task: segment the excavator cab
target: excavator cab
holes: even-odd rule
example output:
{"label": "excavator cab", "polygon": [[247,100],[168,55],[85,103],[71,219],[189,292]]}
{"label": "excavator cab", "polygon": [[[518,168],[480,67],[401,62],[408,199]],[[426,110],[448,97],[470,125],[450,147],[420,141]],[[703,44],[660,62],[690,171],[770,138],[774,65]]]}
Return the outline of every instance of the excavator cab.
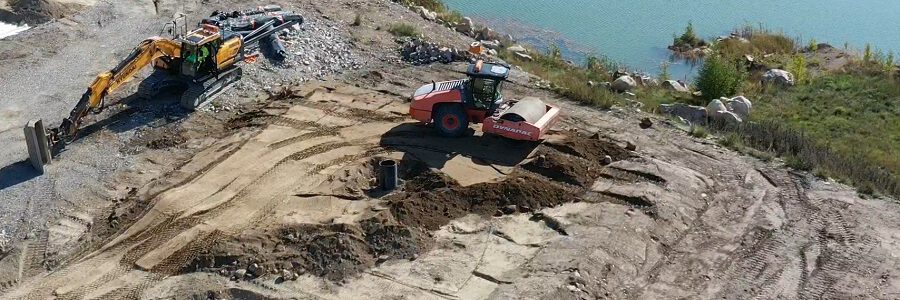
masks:
{"label": "excavator cab", "polygon": [[208,24],[204,24],[202,28],[195,30],[186,35],[182,41],[182,57],[181,74],[191,77],[202,77],[210,73],[216,69],[216,58],[217,50],[221,44],[221,40],[222,36],[218,27]]}

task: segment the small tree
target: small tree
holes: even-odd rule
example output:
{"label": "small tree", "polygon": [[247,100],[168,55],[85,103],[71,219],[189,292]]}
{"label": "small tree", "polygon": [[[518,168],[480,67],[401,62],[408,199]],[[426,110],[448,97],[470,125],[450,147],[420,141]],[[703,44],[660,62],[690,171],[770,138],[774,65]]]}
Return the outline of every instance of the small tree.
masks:
{"label": "small tree", "polygon": [[677,47],[683,47],[687,46],[691,47],[695,47],[703,43],[696,35],[692,23],[693,22],[689,22],[686,28],[684,33],[680,36],[674,39],[674,45]]}
{"label": "small tree", "polygon": [[794,75],[795,83],[798,85],[806,84],[810,80],[806,62],[804,56],[800,54],[798,54],[793,57],[791,62],[788,67],[788,71]]}
{"label": "small tree", "polygon": [[666,81],[671,79],[671,75],[669,71],[669,62],[665,61],[660,64],[660,68],[659,79],[661,81]]}
{"label": "small tree", "polygon": [[696,80],[696,85],[698,89],[702,91],[702,96],[708,100],[716,99],[722,97],[731,96],[735,94],[743,79],[743,75],[737,66],[718,56],[710,56],[705,61],[698,73]]}
{"label": "small tree", "polygon": [[863,59],[864,63],[869,63],[872,59],[872,55],[873,55],[871,46],[868,42],[865,46],[864,54]]}

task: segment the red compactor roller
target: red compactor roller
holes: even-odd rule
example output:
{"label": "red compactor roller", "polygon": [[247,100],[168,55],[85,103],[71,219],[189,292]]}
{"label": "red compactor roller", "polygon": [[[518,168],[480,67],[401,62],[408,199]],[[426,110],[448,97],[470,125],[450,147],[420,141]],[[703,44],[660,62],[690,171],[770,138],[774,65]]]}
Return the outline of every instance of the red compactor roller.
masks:
{"label": "red compactor roller", "polygon": [[484,133],[497,135],[516,140],[538,141],[560,117],[560,109],[535,98],[526,98],[520,101],[505,101],[501,93],[503,82],[507,80],[510,70],[508,66],[478,62],[468,67],[466,74],[469,78],[453,81],[437,82],[419,87],[412,96],[410,115],[415,119],[427,124],[433,124],[442,136],[457,137],[465,133],[470,122],[483,124],[482,129]]}

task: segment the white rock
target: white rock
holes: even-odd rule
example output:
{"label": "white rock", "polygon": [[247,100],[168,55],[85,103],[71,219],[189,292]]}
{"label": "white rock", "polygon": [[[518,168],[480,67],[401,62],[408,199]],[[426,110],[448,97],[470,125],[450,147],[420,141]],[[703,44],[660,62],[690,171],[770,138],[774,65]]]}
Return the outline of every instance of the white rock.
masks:
{"label": "white rock", "polygon": [[531,56],[521,52],[515,52],[514,54],[519,58],[523,60],[529,61],[533,61],[533,57],[531,57]]}
{"label": "white rock", "polygon": [[527,53],[527,49],[520,45],[516,45],[506,48],[510,51],[517,53]]}
{"label": "white rock", "polygon": [[752,104],[750,100],[743,96],[738,96],[728,100],[726,103],[726,106],[731,109],[729,110],[744,119],[748,118],[750,114],[752,108]]}
{"label": "white rock", "polygon": [[611,83],[611,88],[615,91],[623,92],[628,91],[636,87],[637,85],[636,81],[632,77],[628,76],[621,76]]}
{"label": "white rock", "polygon": [[468,17],[464,17],[462,23],[456,25],[455,29],[458,33],[459,32],[471,35],[473,32],[474,27],[474,23],[472,19]]}
{"label": "white rock", "polygon": [[787,71],[779,69],[769,69],[763,76],[763,80],[765,83],[776,84],[785,87],[794,85],[794,78],[793,74]]}
{"label": "white rock", "polygon": [[666,89],[669,90],[680,92],[690,92],[690,90],[686,84],[678,81],[672,80],[667,80],[663,82],[662,82],[661,86]]}

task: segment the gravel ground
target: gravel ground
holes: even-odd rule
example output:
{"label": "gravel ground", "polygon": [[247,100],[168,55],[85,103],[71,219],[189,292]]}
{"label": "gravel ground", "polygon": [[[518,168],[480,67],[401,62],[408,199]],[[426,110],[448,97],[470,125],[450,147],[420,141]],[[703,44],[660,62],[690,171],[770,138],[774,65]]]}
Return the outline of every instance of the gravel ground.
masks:
{"label": "gravel ground", "polygon": [[[21,126],[31,119],[41,118],[49,126],[54,126],[65,117],[96,74],[113,67],[143,38],[158,35],[165,36],[163,26],[175,12],[186,12],[190,25],[215,9],[232,10],[272,3],[260,1],[216,1],[212,3],[126,0],[113,3],[102,2],[66,19],[53,21],[0,42],[0,94],[4,95],[0,103],[0,143],[8,146],[0,148],[0,226],[14,241],[23,240],[50,226],[61,215],[94,214],[124,194],[125,187],[143,184],[134,173],[145,173],[160,161],[150,162],[130,145],[130,141],[137,140],[159,127],[185,127],[203,132],[205,128],[191,128],[196,124],[207,124],[193,119],[227,119],[238,106],[253,102],[259,94],[277,90],[278,86],[289,83],[325,79],[344,72],[359,69],[368,60],[354,53],[346,22],[331,20],[304,3],[281,3],[285,9],[299,12],[306,19],[299,29],[281,34],[290,56],[281,63],[263,59],[244,66],[244,79],[199,112],[189,115],[175,106],[170,96],[155,100],[162,104],[132,100],[129,96],[136,91],[137,82],[151,72],[146,70],[131,84],[107,97],[106,101],[114,106],[97,115],[88,117],[85,130],[91,132],[70,145],[41,176],[29,165]],[[187,153],[192,149],[169,149],[164,151],[179,151]],[[94,121],[100,122],[104,126],[89,126]]]}

